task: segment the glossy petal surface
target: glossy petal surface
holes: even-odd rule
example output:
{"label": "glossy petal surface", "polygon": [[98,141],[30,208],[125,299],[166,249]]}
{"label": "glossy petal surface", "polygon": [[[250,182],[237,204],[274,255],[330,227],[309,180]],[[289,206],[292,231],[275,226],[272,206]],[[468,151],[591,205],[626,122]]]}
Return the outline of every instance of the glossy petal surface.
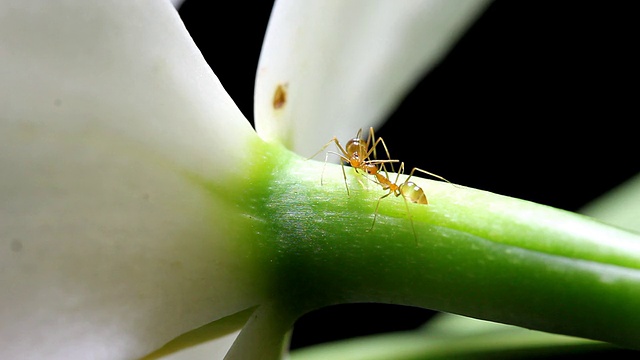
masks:
{"label": "glossy petal surface", "polygon": [[231,214],[220,207],[221,201],[193,180],[224,181],[244,158],[243,150],[248,140],[255,138],[252,129],[226,93],[191,40],[170,1],[20,1],[0,2],[0,239],[0,358],[15,359],[49,358],[115,359],[139,357],[186,331],[254,304],[256,300],[247,263],[233,255],[235,229]]}
{"label": "glossy petal surface", "polygon": [[353,137],[359,128],[380,124],[424,74],[438,62],[489,2],[485,0],[463,1],[440,0],[378,1],[307,1],[283,0],[275,4],[262,51],[257,74],[255,97],[255,123],[259,135],[265,139],[281,141],[289,148],[305,156],[311,156],[334,135],[342,141]]}

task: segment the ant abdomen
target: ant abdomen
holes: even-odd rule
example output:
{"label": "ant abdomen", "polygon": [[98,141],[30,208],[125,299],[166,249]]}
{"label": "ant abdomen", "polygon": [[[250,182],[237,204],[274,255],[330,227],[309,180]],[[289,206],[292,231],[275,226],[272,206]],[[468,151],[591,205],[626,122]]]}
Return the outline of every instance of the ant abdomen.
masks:
{"label": "ant abdomen", "polygon": [[365,157],[368,157],[368,148],[369,144],[363,142],[363,139],[355,138],[348,141],[346,145],[346,152],[350,158],[354,158],[364,160]]}
{"label": "ant abdomen", "polygon": [[402,183],[399,187],[400,192],[404,198],[414,203],[423,204],[428,204],[428,201],[423,189],[413,182],[409,180],[408,182]]}

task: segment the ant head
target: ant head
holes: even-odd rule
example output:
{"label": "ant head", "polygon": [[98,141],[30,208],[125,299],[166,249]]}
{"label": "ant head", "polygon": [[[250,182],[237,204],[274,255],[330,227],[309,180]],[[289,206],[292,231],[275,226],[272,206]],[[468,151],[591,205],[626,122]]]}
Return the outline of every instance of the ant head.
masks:
{"label": "ant head", "polygon": [[366,162],[368,163],[363,164],[363,168],[366,172],[366,173],[370,175],[374,175],[378,173],[379,171],[377,165],[373,164]]}

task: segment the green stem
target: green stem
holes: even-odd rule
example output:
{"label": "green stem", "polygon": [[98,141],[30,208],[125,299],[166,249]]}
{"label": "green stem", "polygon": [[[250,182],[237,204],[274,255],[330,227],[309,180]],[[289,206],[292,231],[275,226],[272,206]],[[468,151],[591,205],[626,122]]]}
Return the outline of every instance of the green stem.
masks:
{"label": "green stem", "polygon": [[318,345],[293,351],[290,356],[290,360],[318,360],[322,359],[343,360],[365,359],[370,360],[410,360],[427,359],[431,360],[444,359],[523,359],[542,358],[548,355],[558,356],[562,354],[577,355],[595,355],[599,352],[609,351],[614,352],[614,348],[607,344],[571,337],[556,335],[516,328],[521,331],[507,331],[503,333],[482,334],[474,337],[464,338],[445,339],[423,335],[419,331],[390,333],[340,341]]}
{"label": "green stem", "polygon": [[302,159],[275,145],[257,144],[255,151],[263,156],[251,166],[252,172],[245,187],[231,199],[246,210],[246,216],[252,219],[250,242],[271,279],[270,296],[279,299],[294,314],[302,314],[318,307],[347,302],[380,302],[418,306],[550,332],[606,341],[639,350],[640,328],[640,236],[602,224],[584,216],[516,199],[445,183],[413,178],[427,193],[430,205],[409,204],[408,209],[402,197],[389,196],[381,201],[375,227],[370,231],[378,198],[386,193],[379,186],[347,168],[350,197],[346,192],[341,167],[328,164],[323,172],[323,162]]}

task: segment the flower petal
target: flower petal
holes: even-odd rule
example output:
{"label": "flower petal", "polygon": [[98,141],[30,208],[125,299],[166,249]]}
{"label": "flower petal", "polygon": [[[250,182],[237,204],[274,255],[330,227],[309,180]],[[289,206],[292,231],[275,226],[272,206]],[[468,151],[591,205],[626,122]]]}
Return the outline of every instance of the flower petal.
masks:
{"label": "flower petal", "polygon": [[184,1],[185,0],[171,0],[171,2],[177,10],[180,6],[181,6]]}
{"label": "flower petal", "polygon": [[0,358],[93,358],[137,358],[187,330],[256,304],[257,297],[249,259],[234,256],[237,222],[221,201],[193,180],[215,181],[230,177],[244,159],[245,144],[258,138],[203,59],[169,1],[29,1],[13,0],[0,3],[0,228],[0,286],[2,290],[0,313]]}
{"label": "flower petal", "polygon": [[640,233],[640,173],[636,175],[598,198],[589,203],[581,209],[581,213],[597,218],[610,224]]}
{"label": "flower petal", "polygon": [[287,351],[291,330],[294,322],[295,316],[290,316],[290,312],[277,305],[264,305],[257,308],[233,344],[224,360],[263,359],[281,359]]}
{"label": "flower petal", "polygon": [[440,60],[465,29],[487,4],[487,0],[462,1],[438,0],[382,1],[309,1],[281,0],[275,4],[266,35],[257,72],[255,98],[255,124],[259,135],[268,140],[277,139],[291,149],[306,156],[313,154],[335,134],[340,140],[352,137],[358,129],[379,124],[395,107],[406,93],[424,74]]}

